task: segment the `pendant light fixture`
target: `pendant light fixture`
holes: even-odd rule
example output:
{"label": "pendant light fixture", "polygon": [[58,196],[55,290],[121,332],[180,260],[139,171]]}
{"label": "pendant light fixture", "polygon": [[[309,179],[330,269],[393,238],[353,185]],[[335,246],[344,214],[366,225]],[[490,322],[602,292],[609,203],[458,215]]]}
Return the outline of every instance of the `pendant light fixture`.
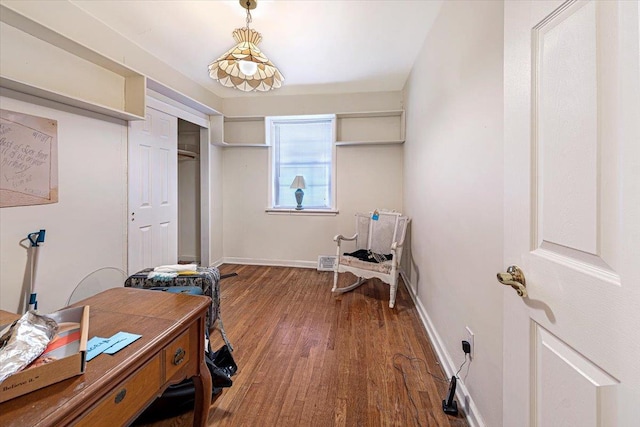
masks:
{"label": "pendant light fixture", "polygon": [[248,26],[252,21],[251,10],[256,8],[258,0],[238,0],[242,7],[246,9],[246,27],[235,29],[232,34],[237,44],[215,61],[209,65],[209,74],[211,78],[216,80],[226,87],[233,87],[243,91],[267,91],[281,87],[284,78],[277,68],[260,50],[257,46],[262,39],[262,35]]}

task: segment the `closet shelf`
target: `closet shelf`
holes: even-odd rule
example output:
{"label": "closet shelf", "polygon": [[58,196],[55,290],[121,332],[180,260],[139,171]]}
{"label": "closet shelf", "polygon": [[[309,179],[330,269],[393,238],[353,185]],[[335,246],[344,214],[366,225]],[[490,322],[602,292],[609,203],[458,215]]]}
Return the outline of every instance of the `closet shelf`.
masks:
{"label": "closet shelf", "polygon": [[[361,146],[396,145],[405,143],[405,110],[400,109],[396,110],[351,112],[335,113],[337,138],[336,146]],[[245,116],[224,116],[217,125],[218,130],[215,136],[218,142],[213,145],[224,147],[267,147],[265,126],[266,116],[252,115]]]}
{"label": "closet shelf", "polygon": [[[26,40],[40,48],[42,53],[37,55],[32,52],[9,49],[3,53],[3,63],[0,87],[125,120],[144,120],[146,104],[146,76],[79,43],[37,21],[25,16],[4,4],[0,6],[0,21],[8,26],[5,36],[19,40]],[[43,67],[47,71],[36,73],[30,71]],[[52,73],[47,72],[50,67],[55,67]],[[82,81],[84,85],[78,85],[77,81]],[[70,64],[82,65],[77,68]]]}
{"label": "closet shelf", "polygon": [[245,148],[249,147],[250,148],[264,148],[268,147],[268,145],[263,143],[231,143],[224,142],[220,143],[214,143],[211,145],[227,148]]}
{"label": "closet shelf", "polygon": [[338,141],[334,144],[337,146],[352,146],[373,145],[395,145],[402,144],[406,141],[402,140],[373,140],[369,141],[366,140],[362,141]]}
{"label": "closet shelf", "polygon": [[39,87],[32,84],[16,80],[8,77],[0,76],[0,88],[8,89],[71,106],[124,120],[143,120],[146,118],[140,115],[131,113],[110,107],[98,104],[51,90]]}
{"label": "closet shelf", "polygon": [[264,122],[265,118],[265,116],[224,116],[224,121],[227,122],[243,122],[256,121],[260,121]]}
{"label": "closet shelf", "polygon": [[386,117],[392,117],[401,116],[404,114],[404,110],[388,110],[384,111],[380,111],[360,112],[348,112],[336,113],[336,118],[363,118]]}

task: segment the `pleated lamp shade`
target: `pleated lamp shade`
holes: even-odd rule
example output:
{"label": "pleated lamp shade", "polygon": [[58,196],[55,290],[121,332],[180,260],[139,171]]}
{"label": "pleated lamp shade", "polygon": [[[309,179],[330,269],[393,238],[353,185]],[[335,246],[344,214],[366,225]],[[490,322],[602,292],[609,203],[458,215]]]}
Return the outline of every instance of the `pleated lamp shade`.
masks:
{"label": "pleated lamp shade", "polygon": [[[281,87],[284,78],[277,68],[260,50],[257,46],[262,39],[261,34],[254,30],[247,27],[234,29],[233,35],[236,45],[209,65],[209,76],[227,87],[233,87],[243,91],[267,91]],[[255,70],[254,74],[250,75],[244,73]]]}
{"label": "pleated lamp shade", "polygon": [[296,188],[297,189],[305,189],[305,180],[303,176],[299,175],[297,175],[294,179],[290,187],[292,189]]}

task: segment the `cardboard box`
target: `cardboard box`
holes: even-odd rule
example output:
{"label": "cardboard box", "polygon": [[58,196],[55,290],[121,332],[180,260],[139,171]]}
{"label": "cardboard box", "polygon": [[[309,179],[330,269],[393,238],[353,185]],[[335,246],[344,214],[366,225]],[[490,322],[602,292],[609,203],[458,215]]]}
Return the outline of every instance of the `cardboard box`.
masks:
{"label": "cardboard box", "polygon": [[[80,374],[84,373],[86,365],[86,352],[89,324],[89,306],[80,306],[82,307],[67,308],[47,315],[58,322],[60,330],[45,352],[44,356],[54,356],[56,360],[36,366],[29,367],[6,378],[0,385],[0,403]],[[61,335],[68,332],[66,341]],[[58,337],[58,346],[53,344]]]}

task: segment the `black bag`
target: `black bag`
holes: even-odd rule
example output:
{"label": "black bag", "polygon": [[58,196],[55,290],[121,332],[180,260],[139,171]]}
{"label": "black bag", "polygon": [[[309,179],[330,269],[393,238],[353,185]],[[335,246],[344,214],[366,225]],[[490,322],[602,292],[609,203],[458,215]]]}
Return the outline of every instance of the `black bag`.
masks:
{"label": "black bag", "polygon": [[[169,386],[166,391],[151,404],[138,418],[134,424],[151,422],[177,416],[194,409],[195,397],[195,388],[191,379],[188,379],[178,384]],[[212,398],[221,392],[223,388],[232,387],[232,381],[230,377],[234,375],[237,370],[237,366],[227,346],[223,345],[219,350],[214,353],[208,349],[205,353],[205,361],[212,378]]]}
{"label": "black bag", "polygon": [[220,349],[213,354],[213,364],[218,368],[224,372],[228,377],[234,376],[237,370],[237,366],[233,358],[230,350],[227,345],[223,345]]}

